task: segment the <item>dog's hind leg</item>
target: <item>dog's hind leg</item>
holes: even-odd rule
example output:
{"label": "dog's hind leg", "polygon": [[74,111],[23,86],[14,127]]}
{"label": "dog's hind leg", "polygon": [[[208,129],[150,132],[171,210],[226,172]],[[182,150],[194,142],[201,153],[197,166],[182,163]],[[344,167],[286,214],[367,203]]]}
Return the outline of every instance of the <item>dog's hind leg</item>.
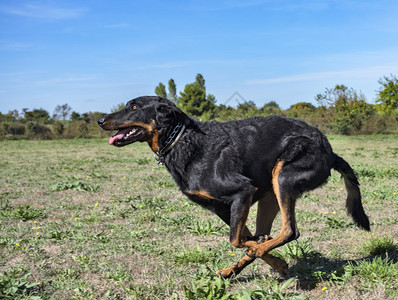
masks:
{"label": "dog's hind leg", "polygon": [[[256,222],[256,229],[255,236],[259,244],[260,243],[265,242],[272,239],[270,235],[273,222],[276,216],[279,211],[278,201],[274,193],[271,191],[264,196],[266,197],[259,199],[258,204]],[[267,253],[260,258],[263,260],[273,268],[283,275],[287,275],[288,270],[288,266],[286,262],[279,258]]]}
{"label": "dog's hind leg", "polygon": [[270,235],[273,222],[276,216],[279,211],[279,205],[274,193],[270,190],[263,198],[259,199],[258,204],[256,219],[256,231],[254,236],[257,238],[265,237]]}
{"label": "dog's hind leg", "polygon": [[296,191],[294,191],[289,172],[283,174],[283,161],[278,161],[273,170],[273,179],[272,177],[273,189],[281,212],[282,220],[282,226],[280,234],[273,239],[268,240],[256,245],[249,243],[244,244],[249,248],[249,251],[253,251],[257,257],[263,257],[270,251],[275,248],[283,245],[299,237],[299,233],[296,222],[295,213],[295,202],[298,195]]}

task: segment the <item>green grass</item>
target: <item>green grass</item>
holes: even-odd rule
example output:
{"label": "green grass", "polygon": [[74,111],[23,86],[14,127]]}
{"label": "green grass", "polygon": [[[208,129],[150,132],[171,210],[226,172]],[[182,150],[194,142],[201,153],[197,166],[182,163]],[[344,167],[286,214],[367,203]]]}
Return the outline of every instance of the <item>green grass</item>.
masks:
{"label": "green grass", "polygon": [[[218,218],[194,204],[183,196],[164,168],[158,166],[146,144],[136,144],[122,148],[110,147],[105,140],[13,141],[0,141],[0,298],[9,299],[287,299],[394,299],[398,297],[398,164],[398,136],[331,136],[330,140],[335,151],[352,165],[360,180],[365,209],[370,218],[372,232],[368,233],[356,228],[345,212],[345,188],[339,174],[335,171],[326,185],[305,195],[297,202],[297,220],[301,238],[274,251],[275,255],[283,257],[290,265],[289,280],[272,273],[264,262],[257,260],[233,280],[216,279],[213,272],[220,268],[225,268],[243,256],[243,249],[235,249],[228,243],[228,228]],[[253,229],[257,210],[253,206],[248,219],[249,228]],[[279,233],[281,221],[279,215],[274,224],[273,237]]]}

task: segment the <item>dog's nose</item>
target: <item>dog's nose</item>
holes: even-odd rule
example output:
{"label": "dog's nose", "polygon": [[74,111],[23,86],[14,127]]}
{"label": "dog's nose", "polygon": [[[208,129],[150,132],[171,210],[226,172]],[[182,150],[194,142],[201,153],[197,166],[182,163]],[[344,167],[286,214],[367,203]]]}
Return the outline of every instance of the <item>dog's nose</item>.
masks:
{"label": "dog's nose", "polygon": [[100,117],[102,118],[99,118],[97,122],[98,122],[98,125],[102,127],[104,124],[106,120],[104,117]]}

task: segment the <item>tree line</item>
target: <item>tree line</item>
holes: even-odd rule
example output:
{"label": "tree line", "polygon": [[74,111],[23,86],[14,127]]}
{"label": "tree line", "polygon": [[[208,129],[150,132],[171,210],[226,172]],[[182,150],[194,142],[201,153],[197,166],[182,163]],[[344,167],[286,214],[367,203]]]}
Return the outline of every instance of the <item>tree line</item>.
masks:
{"label": "tree line", "polygon": [[243,101],[234,107],[221,104],[217,105],[214,95],[206,93],[205,80],[201,74],[197,74],[195,81],[186,85],[177,97],[175,81],[171,78],[168,83],[168,94],[164,84],[160,83],[155,89],[155,94],[162,97],[166,97],[175,102],[182,110],[199,119],[206,121],[210,120],[227,121],[241,119],[256,116],[264,116],[278,114],[289,117],[302,119],[319,128],[326,133],[353,134],[398,133],[398,79],[393,75],[385,76],[378,81],[380,86],[377,95],[376,104],[371,104],[366,101],[366,97],[361,93],[342,84],[338,84],[332,88],[326,88],[324,92],[318,94],[314,97],[318,105],[316,106],[309,102],[299,102],[284,110],[274,101],[267,102],[259,108],[253,101]]}
{"label": "tree line", "polygon": [[[378,81],[379,88],[375,105],[368,103],[364,95],[360,92],[341,84],[331,88],[326,88],[324,92],[318,94],[314,97],[318,105],[316,106],[309,102],[299,102],[284,110],[274,101],[270,101],[259,107],[252,101],[242,101],[235,107],[217,103],[215,96],[207,92],[203,75],[197,74],[194,82],[186,84],[183,90],[178,93],[174,79],[169,79],[167,90],[164,84],[159,82],[154,91],[156,95],[167,98],[172,101],[186,113],[198,119],[205,121],[215,120],[220,121],[236,120],[256,116],[264,116],[276,114],[302,119],[319,128],[325,133],[352,134],[398,133],[398,79],[393,75],[385,76]],[[52,115],[43,108],[30,110],[25,107],[22,111],[12,110],[5,114],[0,113],[0,139],[46,139],[69,138],[90,138],[105,137],[109,135],[100,130],[96,123],[98,118],[106,113],[98,112],[77,113],[67,104],[57,105]],[[111,110],[116,111],[124,107],[124,103],[114,106]]]}

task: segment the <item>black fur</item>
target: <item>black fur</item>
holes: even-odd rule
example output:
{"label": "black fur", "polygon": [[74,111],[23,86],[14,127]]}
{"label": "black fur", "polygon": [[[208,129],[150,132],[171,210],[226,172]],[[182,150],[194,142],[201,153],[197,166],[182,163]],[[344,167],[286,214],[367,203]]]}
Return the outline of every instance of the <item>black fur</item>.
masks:
{"label": "black fur", "polygon": [[[268,193],[280,193],[272,199],[278,198],[280,209],[285,209],[288,216],[285,236],[273,248],[298,237],[299,233],[295,225],[294,210],[294,202],[303,192],[312,190],[326,182],[333,167],[343,175],[348,192],[346,204],[347,210],[359,227],[370,231],[369,221],[362,207],[359,185],[355,175],[348,163],[334,153],[325,136],[317,129],[302,121],[279,116],[257,117],[224,123],[214,122],[199,122],[186,115],[169,100],[157,97],[141,97],[131,100],[121,112],[107,115],[98,120],[99,125],[106,130],[130,129],[139,128],[139,135],[125,140],[115,140],[114,145],[121,146],[137,141],[146,141],[155,153],[159,149],[175,126],[180,122],[186,124],[186,129],[174,146],[164,157],[165,166],[182,191],[189,199],[214,212],[231,227],[230,239],[233,244],[239,247],[249,247],[239,232],[244,226],[250,205],[261,199],[265,199]],[[283,167],[274,171],[279,162]],[[145,129],[139,124],[147,124]]]}

